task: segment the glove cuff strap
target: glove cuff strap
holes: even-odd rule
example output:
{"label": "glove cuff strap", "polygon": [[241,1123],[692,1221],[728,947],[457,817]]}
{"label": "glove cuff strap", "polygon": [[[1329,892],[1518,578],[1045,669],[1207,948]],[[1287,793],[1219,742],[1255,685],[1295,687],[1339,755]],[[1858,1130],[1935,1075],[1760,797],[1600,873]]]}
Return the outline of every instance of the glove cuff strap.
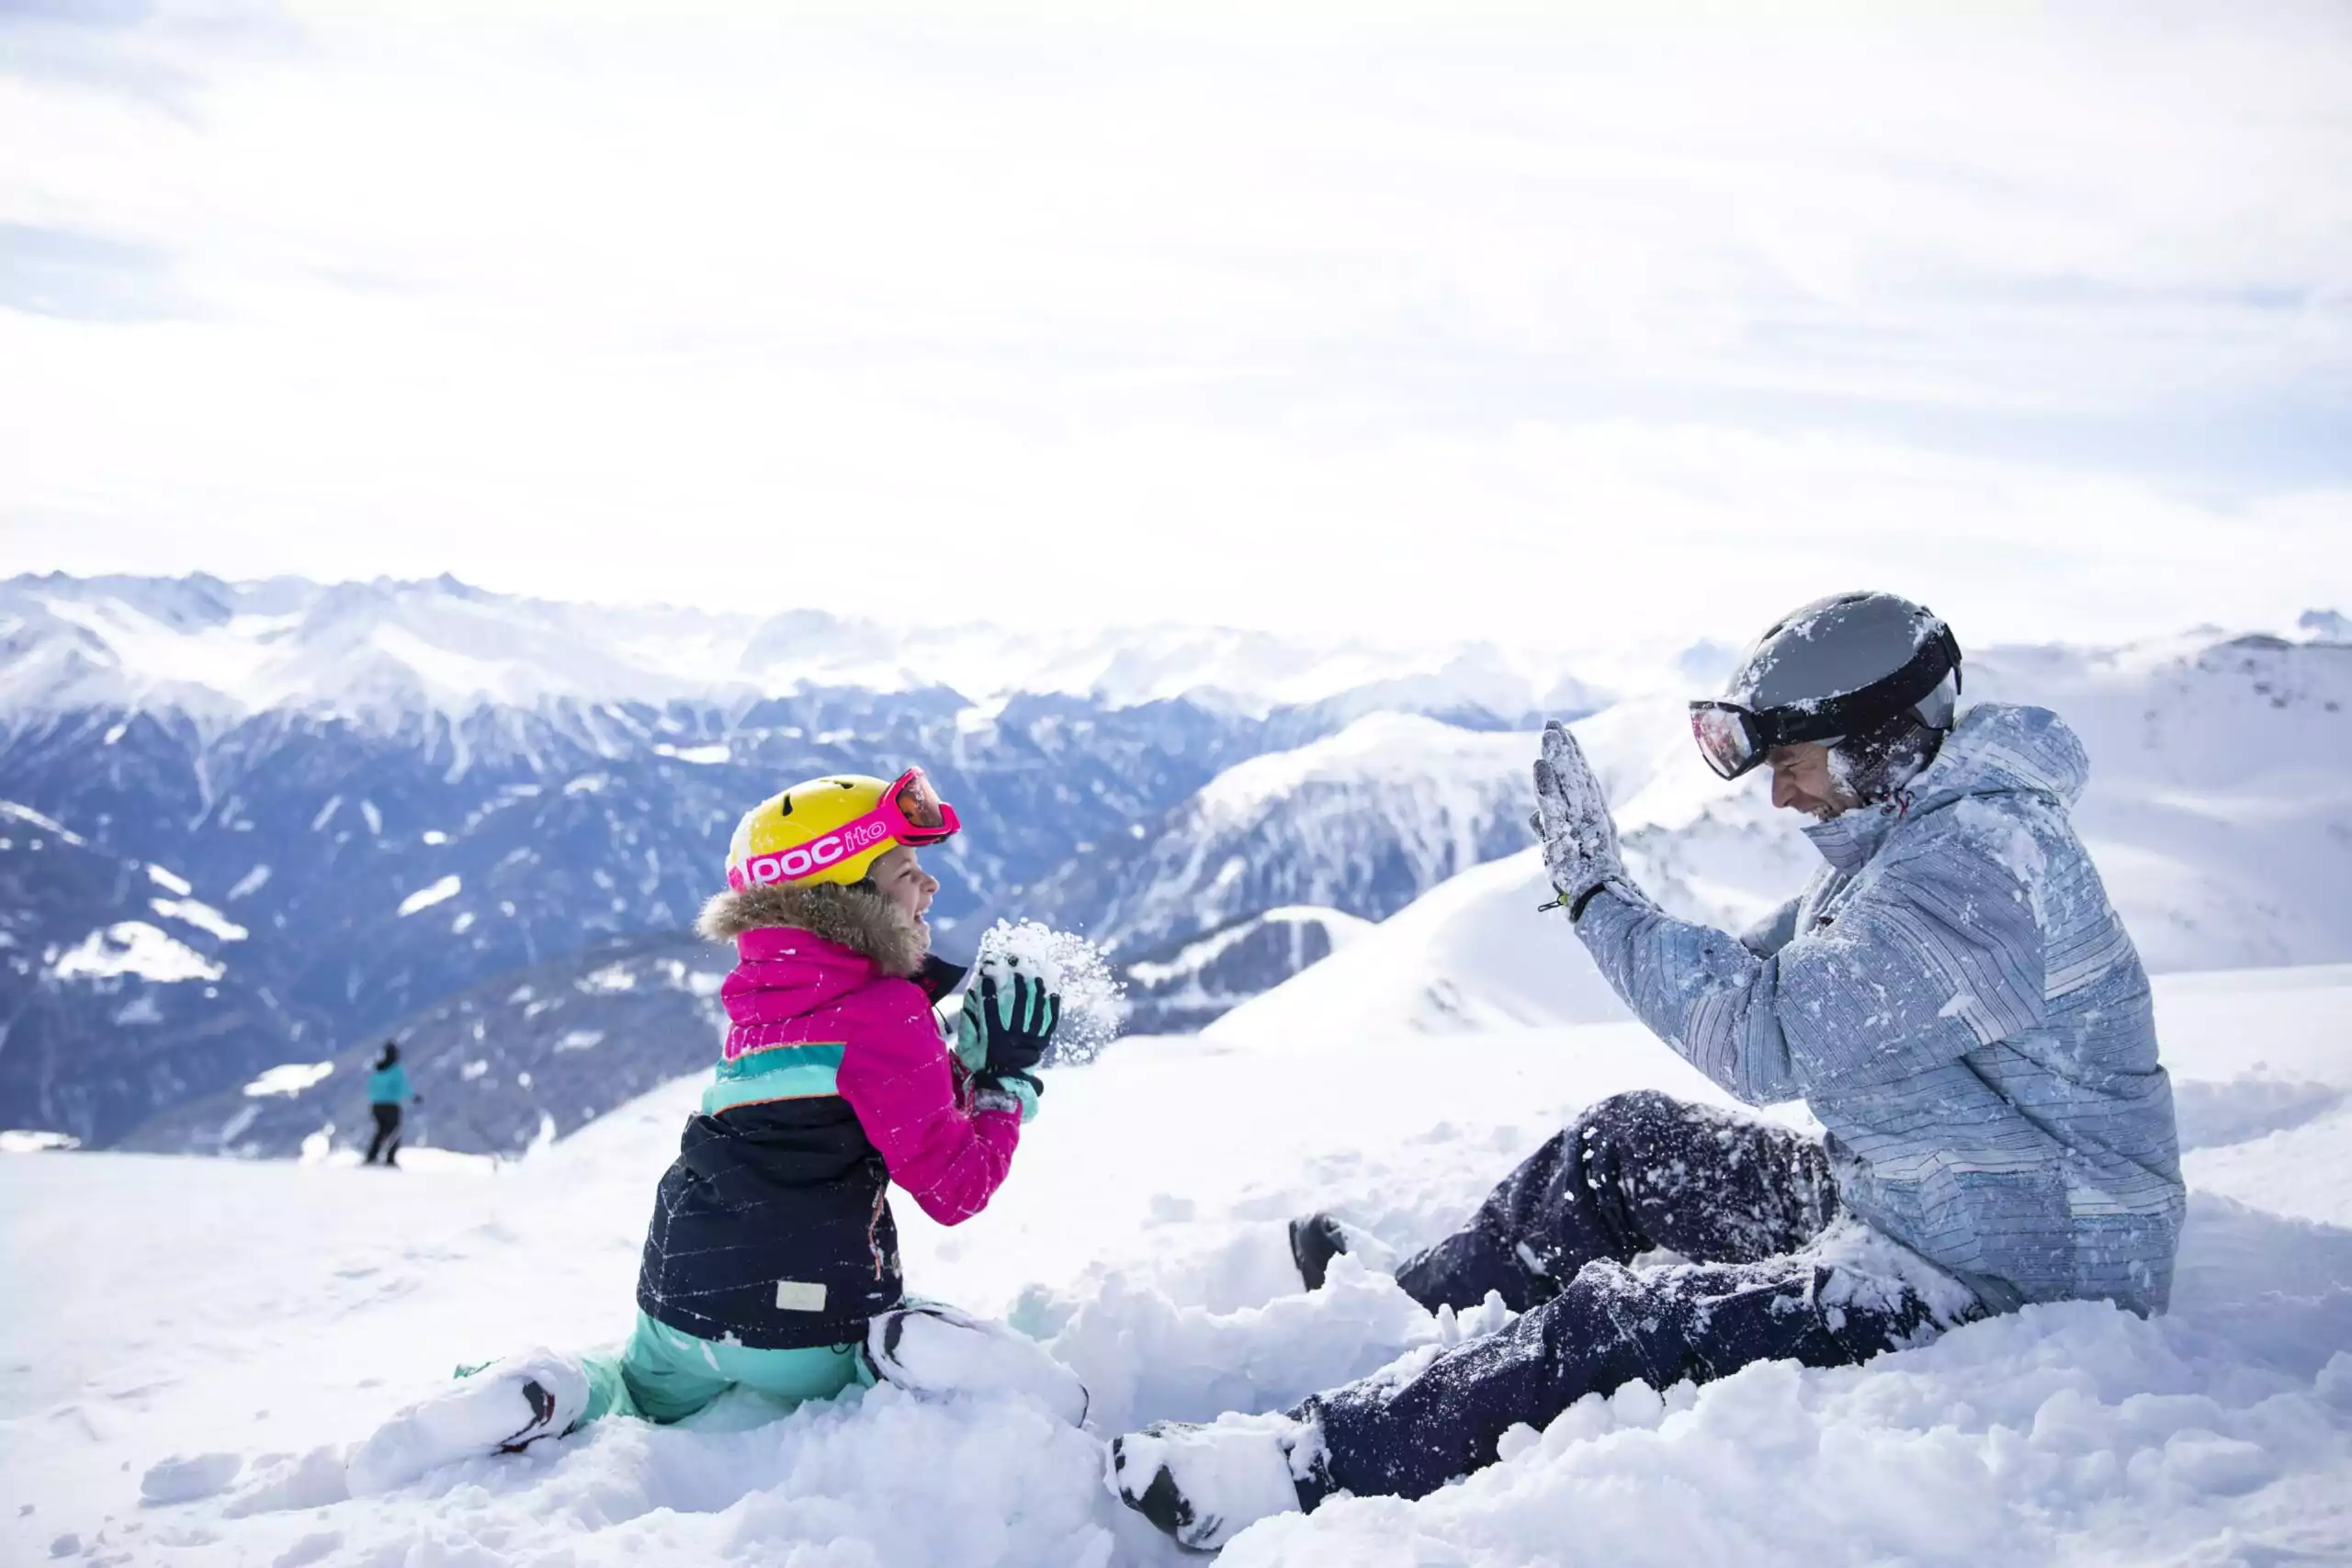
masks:
{"label": "glove cuff strap", "polygon": [[996,1111],[1019,1115],[1023,1110],[1017,1095],[1000,1084],[989,1083],[978,1087],[973,1098],[973,1105],[976,1111]]}
{"label": "glove cuff strap", "polygon": [[1592,900],[1611,886],[1607,881],[1595,884],[1579,894],[1568,907],[1568,915],[1572,926],[1579,921]]}

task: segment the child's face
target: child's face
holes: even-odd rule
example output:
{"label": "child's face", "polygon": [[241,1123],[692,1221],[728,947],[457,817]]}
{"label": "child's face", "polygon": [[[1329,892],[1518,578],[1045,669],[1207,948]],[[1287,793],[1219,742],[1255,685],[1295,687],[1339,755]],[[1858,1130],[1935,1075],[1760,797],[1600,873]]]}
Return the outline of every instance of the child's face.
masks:
{"label": "child's face", "polygon": [[899,845],[878,858],[869,874],[882,895],[916,922],[921,923],[940,885],[920,865],[914,848]]}

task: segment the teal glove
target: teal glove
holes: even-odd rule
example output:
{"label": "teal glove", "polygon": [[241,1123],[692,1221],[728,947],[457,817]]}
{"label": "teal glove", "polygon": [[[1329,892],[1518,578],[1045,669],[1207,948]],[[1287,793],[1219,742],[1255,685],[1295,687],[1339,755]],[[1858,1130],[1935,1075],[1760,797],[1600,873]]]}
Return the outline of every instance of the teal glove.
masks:
{"label": "teal glove", "polygon": [[1038,981],[1015,976],[1008,995],[1001,991],[994,977],[985,975],[967,993],[957,1020],[956,1054],[985,1095],[1008,1096],[1018,1104],[1023,1122],[1034,1119],[1043,1085],[1034,1072],[1047,1049],[1060,1017],[1060,998]]}

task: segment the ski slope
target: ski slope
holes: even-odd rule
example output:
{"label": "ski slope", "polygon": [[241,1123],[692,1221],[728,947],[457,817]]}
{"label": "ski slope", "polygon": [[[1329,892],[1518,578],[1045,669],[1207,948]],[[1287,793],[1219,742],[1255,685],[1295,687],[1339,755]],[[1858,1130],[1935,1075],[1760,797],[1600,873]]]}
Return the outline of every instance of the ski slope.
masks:
{"label": "ski slope", "polygon": [[[1328,1205],[1404,1247],[1442,1235],[1504,1170],[1581,1104],[1634,1086],[1717,1098],[1668,1052],[1629,1023],[1420,1032],[1305,1026],[1277,1038],[1129,1040],[1090,1066],[1057,1071],[1004,1193],[974,1223],[944,1232],[899,1204],[914,1289],[1014,1319],[1089,1380],[1098,1432],[1081,1434],[1013,1404],[922,1404],[889,1390],[782,1416],[746,1396],[677,1429],[607,1422],[533,1457],[468,1462],[384,1498],[346,1499],[337,1453],[455,1364],[531,1345],[589,1346],[623,1331],[650,1190],[697,1086],[671,1085],[514,1167],[415,1156],[413,1171],[56,1153],[0,1158],[0,1562],[450,1567],[499,1564],[1170,1564],[1188,1561],[1100,1489],[1098,1437],[1146,1419],[1273,1406],[1464,1333],[1346,1259],[1317,1295],[1295,1292],[1281,1221]],[[2179,1083],[2193,1207],[2171,1316],[2154,1323],[2078,1303],[1967,1326],[1933,1346],[1842,1371],[1760,1365],[1702,1390],[1629,1388],[1514,1438],[1506,1462],[1419,1503],[1346,1499],[1247,1531],[1225,1554],[1229,1564],[1949,1563],[2319,1562],[2352,1557],[2352,965],[2159,978],[2164,1052]]]}

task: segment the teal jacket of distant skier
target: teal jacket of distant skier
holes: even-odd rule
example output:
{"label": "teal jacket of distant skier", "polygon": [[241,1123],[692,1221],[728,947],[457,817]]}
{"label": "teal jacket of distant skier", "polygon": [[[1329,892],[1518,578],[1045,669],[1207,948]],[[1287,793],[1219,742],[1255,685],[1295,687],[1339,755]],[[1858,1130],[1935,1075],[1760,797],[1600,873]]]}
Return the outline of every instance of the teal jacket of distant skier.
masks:
{"label": "teal jacket of distant skier", "polygon": [[370,1071],[368,1081],[368,1092],[371,1104],[404,1105],[411,1098],[411,1089],[404,1064],[396,1063],[387,1067],[379,1067]]}
{"label": "teal jacket of distant skier", "polygon": [[2089,771],[2080,741],[2054,714],[2039,708],[1982,704],[1963,714],[1931,764],[1889,802],[1853,809],[1805,830],[1828,863],[1798,897],[1741,939],[1670,917],[1618,883],[1589,905],[1577,928],[1601,971],[1638,1017],[1713,1081],[1749,1104],[1804,1099],[1824,1126],[1845,1204],[1859,1216],[1957,1275],[1996,1308],[2061,1299],[2104,1298],[2145,1314],[2166,1305],[2185,1202],[2169,1082],[2158,1061],[2148,978],[2068,816]]}

